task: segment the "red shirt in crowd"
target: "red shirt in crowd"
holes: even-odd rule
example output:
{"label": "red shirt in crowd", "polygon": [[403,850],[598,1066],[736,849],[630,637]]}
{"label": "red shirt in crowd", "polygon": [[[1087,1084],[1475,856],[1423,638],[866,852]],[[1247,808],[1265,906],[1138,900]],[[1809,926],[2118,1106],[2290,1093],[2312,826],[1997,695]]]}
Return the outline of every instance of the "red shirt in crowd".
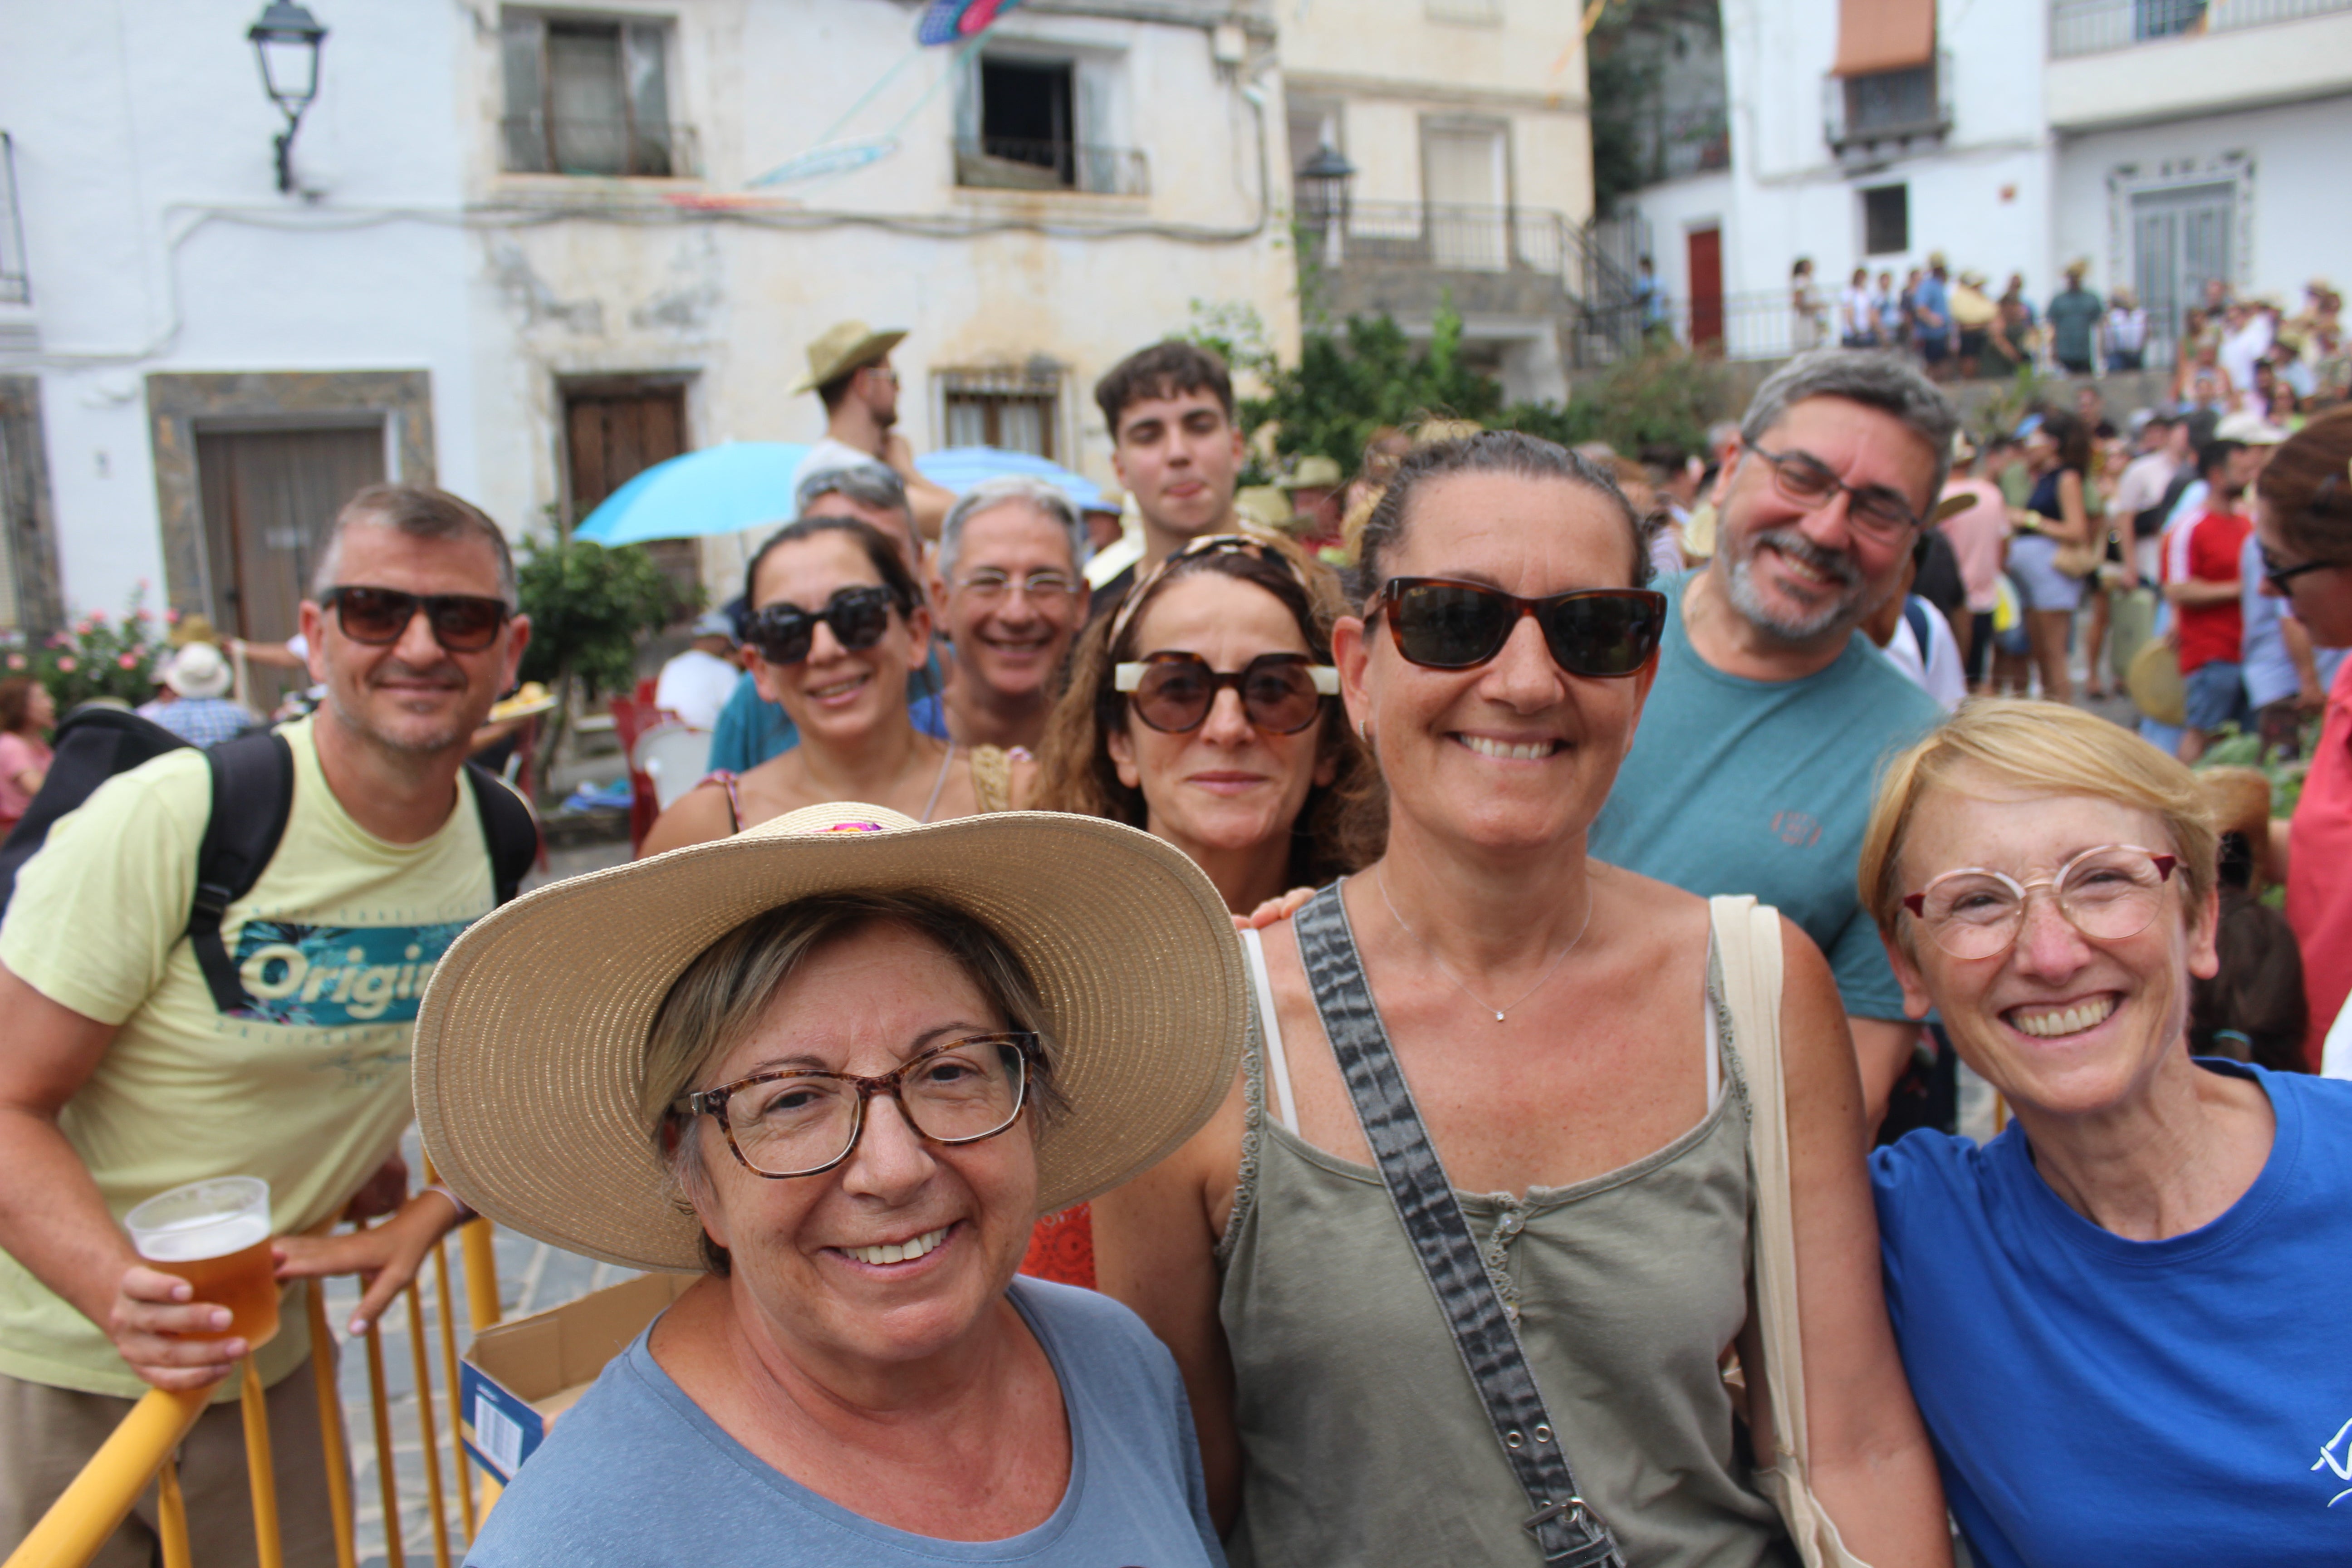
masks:
{"label": "red shirt in crowd", "polygon": [[[2191,581],[2233,583],[2239,580],[2241,554],[2253,526],[2252,518],[2234,512],[2210,510],[2172,531],[2164,552],[2164,578],[2167,583]],[[2242,615],[2240,597],[2234,595],[2217,604],[2173,605],[2179,632],[2179,664],[2184,677],[2210,661],[2240,662],[2242,652]]]}
{"label": "red shirt in crowd", "polygon": [[2320,1067],[2323,1041],[2352,992],[2352,659],[2339,670],[2329,694],[2321,733],[2292,823],[2285,912],[2302,952],[2310,1018],[2305,1058],[2315,1071]]}

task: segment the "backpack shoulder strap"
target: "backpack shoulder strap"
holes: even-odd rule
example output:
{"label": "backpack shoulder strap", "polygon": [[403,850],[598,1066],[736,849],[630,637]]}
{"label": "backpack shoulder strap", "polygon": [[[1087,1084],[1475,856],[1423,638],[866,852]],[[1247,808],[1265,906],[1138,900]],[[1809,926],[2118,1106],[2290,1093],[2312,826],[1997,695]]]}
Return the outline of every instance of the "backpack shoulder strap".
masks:
{"label": "backpack shoulder strap", "polygon": [[497,904],[503,905],[517,897],[522,880],[535,861],[540,848],[539,827],[530,809],[516,791],[487,770],[469,763],[467,766],[472,791],[491,864]]}
{"label": "backpack shoulder strap", "polygon": [[1903,615],[1913,634],[1923,668],[1928,663],[1933,647],[1928,618],[1931,608],[1924,599],[1916,595],[1906,598]]}
{"label": "backpack shoulder strap", "polygon": [[251,889],[274,854],[289,818],[295,784],[292,753],[287,741],[272,731],[220,744],[206,752],[213,791],[211,811],[198,857],[196,886],[186,932],[218,1011],[229,1015],[246,1009],[250,1000],[222,939],[221,925],[227,907]]}

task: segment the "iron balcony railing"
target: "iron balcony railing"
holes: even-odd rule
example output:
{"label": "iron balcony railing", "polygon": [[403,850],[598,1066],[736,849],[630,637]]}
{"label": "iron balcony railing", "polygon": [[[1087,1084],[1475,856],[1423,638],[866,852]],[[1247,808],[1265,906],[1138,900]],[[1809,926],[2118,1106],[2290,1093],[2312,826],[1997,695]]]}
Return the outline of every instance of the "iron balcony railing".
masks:
{"label": "iron balcony railing", "polygon": [[1596,338],[1616,344],[1642,342],[1679,343],[1702,355],[1727,360],[1769,360],[1786,358],[1804,350],[1836,342],[1833,300],[1818,295],[1816,310],[1801,319],[1790,292],[1777,289],[1724,295],[1713,300],[1664,300],[1654,319],[1645,322],[1639,301],[1617,303],[1593,310],[1588,330]]}
{"label": "iron balcony railing", "polygon": [[14,163],[13,140],[5,131],[0,131],[0,303],[29,304],[31,297]]}
{"label": "iron balcony railing", "polygon": [[1949,132],[1954,122],[1952,56],[1940,52],[1928,65],[1857,77],[1829,76],[1823,82],[1824,138],[1832,151],[1844,157],[1875,157],[1917,142],[1938,140]]}
{"label": "iron balcony railing", "polygon": [[1133,149],[1058,141],[991,137],[958,139],[954,144],[956,184],[965,188],[1077,192],[1082,194],[1137,196],[1150,195],[1149,163],[1143,153]]}
{"label": "iron balcony railing", "polygon": [[1360,265],[1418,268],[1442,271],[1532,272],[1559,277],[1573,289],[1579,282],[1575,231],[1561,214],[1549,210],[1492,205],[1353,201],[1341,216],[1304,210],[1298,218],[1303,245],[1311,260],[1324,267]]}
{"label": "iron balcony railing", "polygon": [[548,174],[585,177],[694,177],[699,174],[697,141],[692,128],[682,124],[647,124],[631,121],[560,117],[533,113],[501,120],[506,170],[510,173]]}
{"label": "iron balcony railing", "polygon": [[2352,9],[2352,0],[2054,0],[2052,12],[2051,54],[2057,58],[2118,50],[2146,42],[2187,35],[2220,33],[2265,26]]}

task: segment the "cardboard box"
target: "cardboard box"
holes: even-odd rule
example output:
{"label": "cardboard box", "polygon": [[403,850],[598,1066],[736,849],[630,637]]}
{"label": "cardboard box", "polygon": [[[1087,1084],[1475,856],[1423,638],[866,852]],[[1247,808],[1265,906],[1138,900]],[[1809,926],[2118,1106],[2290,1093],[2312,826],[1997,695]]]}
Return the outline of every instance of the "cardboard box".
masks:
{"label": "cardboard box", "polygon": [[465,1451],[504,1485],[542,1442],[552,1422],[582,1396],[612,1360],[628,1346],[651,1321],[702,1277],[698,1275],[649,1274],[587,1295],[563,1305],[498,1325],[475,1335],[462,1364],[458,1430]]}

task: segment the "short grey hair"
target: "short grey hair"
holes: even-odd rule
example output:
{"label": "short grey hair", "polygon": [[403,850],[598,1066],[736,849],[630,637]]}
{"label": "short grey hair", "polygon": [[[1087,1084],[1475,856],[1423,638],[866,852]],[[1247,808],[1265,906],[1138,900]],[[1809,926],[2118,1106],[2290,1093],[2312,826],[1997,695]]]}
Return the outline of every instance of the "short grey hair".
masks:
{"label": "short grey hair", "polygon": [[820,469],[806,476],[795,489],[795,515],[809,515],[813,500],[826,493],[837,493],[863,505],[895,511],[906,519],[910,538],[915,535],[913,510],[903,479],[893,470],[877,461],[845,465]]}
{"label": "short grey hair", "polygon": [[376,484],[361,489],[346,501],[333,521],[313,571],[310,592],[312,602],[320,602],[339,583],[344,534],[354,527],[385,527],[420,540],[478,539],[489,547],[495,562],[496,593],[511,613],[520,605],[516,570],[510,548],[499,526],[478,507],[453,494],[426,485]]}
{"label": "short grey hair", "polygon": [[959,560],[963,530],[972,517],[1008,502],[1024,502],[1045,515],[1063,531],[1070,547],[1074,568],[1085,561],[1089,541],[1077,510],[1065,490],[1049,481],[1033,476],[1013,475],[986,479],[959,499],[942,521],[938,546],[938,567],[940,577],[951,580]]}
{"label": "short grey hair", "polygon": [[1838,397],[1890,414],[1926,442],[1935,455],[1936,470],[1927,499],[1930,507],[1947,481],[1959,416],[1951,399],[1907,358],[1889,352],[1826,347],[1798,355],[1766,380],[1756,393],[1739,426],[1743,447],[1753,447],[1799,403],[1816,397]]}

